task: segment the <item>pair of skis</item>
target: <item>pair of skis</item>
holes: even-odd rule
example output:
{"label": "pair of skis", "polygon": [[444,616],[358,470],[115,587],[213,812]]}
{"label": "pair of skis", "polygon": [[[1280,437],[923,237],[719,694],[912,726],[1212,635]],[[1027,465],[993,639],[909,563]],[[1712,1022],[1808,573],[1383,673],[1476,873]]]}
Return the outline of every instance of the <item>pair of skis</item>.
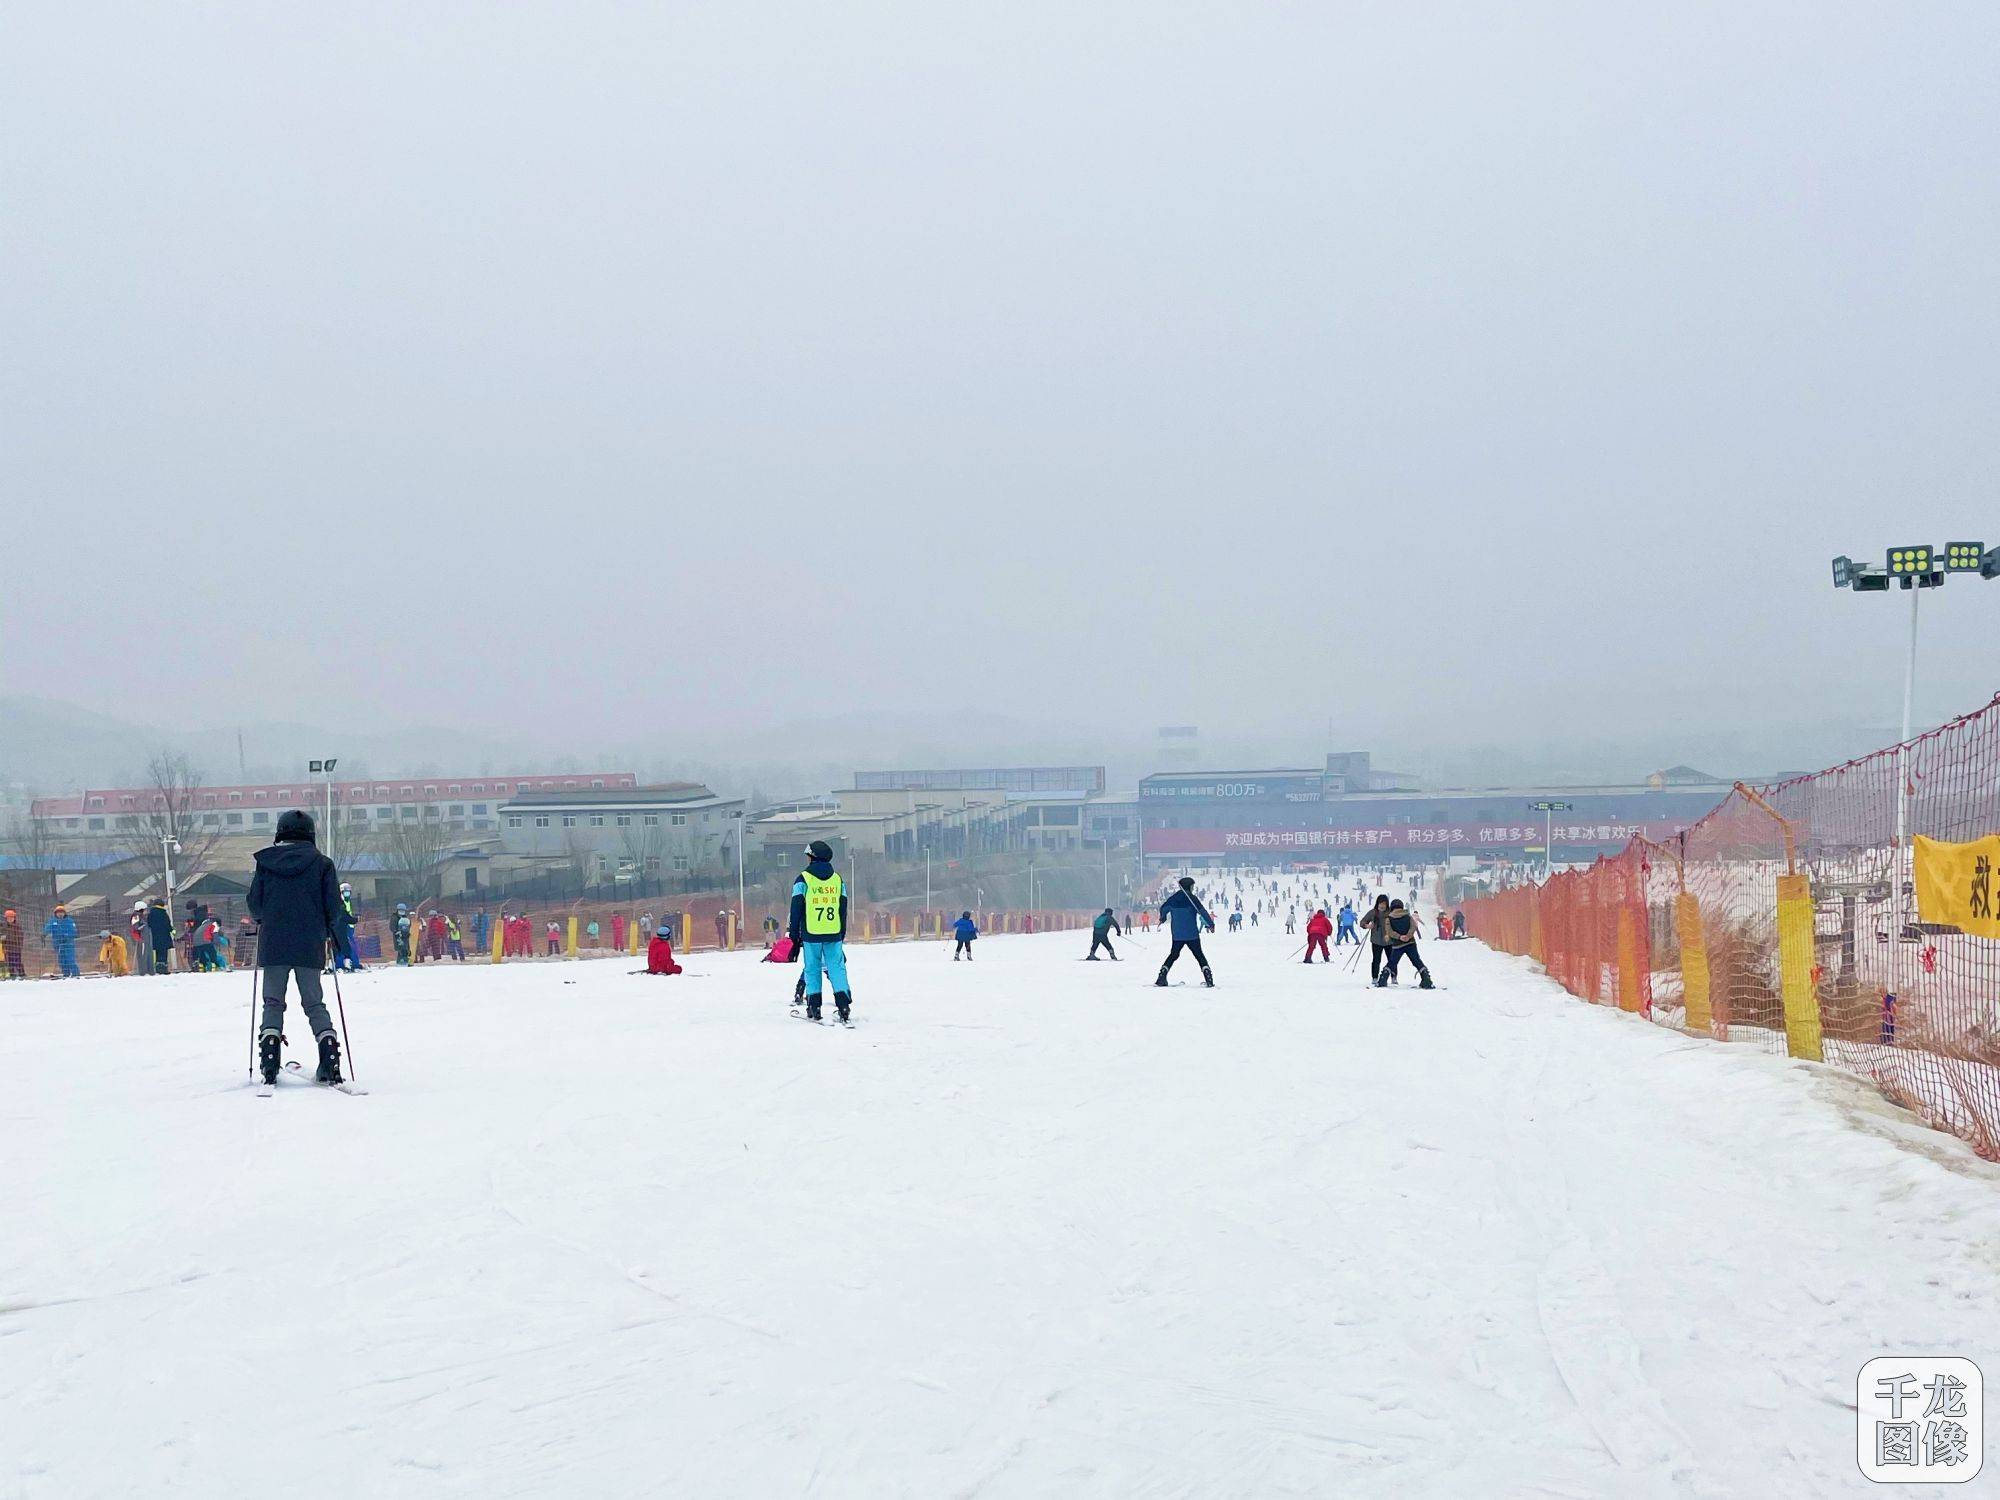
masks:
{"label": "pair of skis", "polygon": [[[315,1078],[306,1078],[298,1061],[287,1061],[279,1077],[289,1082],[333,1089],[354,1096],[364,1096],[369,1092],[348,1080],[330,1084],[322,1083]],[[267,1082],[260,1078],[256,1082],[256,1097],[262,1098],[269,1097],[275,1092],[275,1081]]]}
{"label": "pair of skis", "polygon": [[851,1017],[842,1017],[837,1013],[830,1019],[812,1016],[802,1006],[794,1006],[789,1009],[792,1016],[813,1022],[814,1024],[838,1026],[847,1029],[853,1029],[855,1023]]}

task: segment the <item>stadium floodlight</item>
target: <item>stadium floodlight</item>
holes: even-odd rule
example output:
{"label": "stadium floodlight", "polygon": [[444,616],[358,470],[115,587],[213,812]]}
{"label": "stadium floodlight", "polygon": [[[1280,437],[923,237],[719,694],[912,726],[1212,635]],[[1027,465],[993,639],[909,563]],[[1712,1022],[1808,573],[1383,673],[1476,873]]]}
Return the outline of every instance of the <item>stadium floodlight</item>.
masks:
{"label": "stadium floodlight", "polygon": [[1837,589],[1850,587],[1854,580],[1854,564],[1849,557],[1842,555],[1833,559],[1831,565],[1834,585]]}
{"label": "stadium floodlight", "polygon": [[2000,576],[2000,546],[1985,552],[1983,557],[1980,571],[1981,577],[1990,580]]}
{"label": "stadium floodlight", "polygon": [[1944,552],[1944,571],[1949,572],[1978,572],[1982,570],[1986,552],[1984,544],[1980,542],[1952,542],[1945,545]]}
{"label": "stadium floodlight", "polygon": [[1913,544],[1889,548],[1887,555],[1887,570],[1892,577],[1912,579],[1926,577],[1934,571],[1934,549],[1927,544]]}
{"label": "stadium floodlight", "polygon": [[1852,569],[1851,588],[1857,592],[1869,592],[1888,591],[1891,585],[1888,575],[1881,569],[1867,565],[1855,564]]}

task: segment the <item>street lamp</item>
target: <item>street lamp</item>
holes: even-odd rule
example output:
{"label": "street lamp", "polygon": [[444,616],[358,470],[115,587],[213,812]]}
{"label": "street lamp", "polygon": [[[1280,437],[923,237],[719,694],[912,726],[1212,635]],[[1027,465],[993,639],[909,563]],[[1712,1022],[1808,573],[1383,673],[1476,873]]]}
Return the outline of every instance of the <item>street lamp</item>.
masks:
{"label": "street lamp", "polygon": [[1552,837],[1553,821],[1553,812],[1573,810],[1573,804],[1563,801],[1539,801],[1531,804],[1532,809],[1545,812],[1545,879],[1552,877],[1553,841]]}

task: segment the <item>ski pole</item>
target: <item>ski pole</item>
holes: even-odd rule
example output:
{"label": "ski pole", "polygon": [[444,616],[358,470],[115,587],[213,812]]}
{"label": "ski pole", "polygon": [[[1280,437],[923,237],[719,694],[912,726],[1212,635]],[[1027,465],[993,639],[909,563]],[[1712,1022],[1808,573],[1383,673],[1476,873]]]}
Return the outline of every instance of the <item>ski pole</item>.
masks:
{"label": "ski pole", "polygon": [[341,992],[338,967],[333,974],[336,1002],[342,1036],[342,1042],[347,1064],[347,1076],[351,1081],[356,1077],[352,1059],[352,1052],[344,1010],[344,1000]]}
{"label": "ski pole", "polygon": [[261,967],[253,966],[251,971],[252,975],[252,995],[250,1041],[250,1055],[249,1074],[254,1078],[256,1070],[258,1020],[258,1007]]}

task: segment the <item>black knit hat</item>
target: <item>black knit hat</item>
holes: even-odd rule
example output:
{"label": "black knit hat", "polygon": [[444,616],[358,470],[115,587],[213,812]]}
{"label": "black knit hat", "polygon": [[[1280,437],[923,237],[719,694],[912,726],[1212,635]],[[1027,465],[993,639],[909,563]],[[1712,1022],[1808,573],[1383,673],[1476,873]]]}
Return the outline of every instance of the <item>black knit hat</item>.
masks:
{"label": "black knit hat", "polygon": [[832,850],[826,842],[821,840],[814,840],[808,845],[807,852],[810,860],[830,862],[832,858]]}
{"label": "black knit hat", "polygon": [[275,837],[276,842],[300,841],[315,842],[315,826],[312,817],[303,810],[293,809],[281,814],[277,822]]}

